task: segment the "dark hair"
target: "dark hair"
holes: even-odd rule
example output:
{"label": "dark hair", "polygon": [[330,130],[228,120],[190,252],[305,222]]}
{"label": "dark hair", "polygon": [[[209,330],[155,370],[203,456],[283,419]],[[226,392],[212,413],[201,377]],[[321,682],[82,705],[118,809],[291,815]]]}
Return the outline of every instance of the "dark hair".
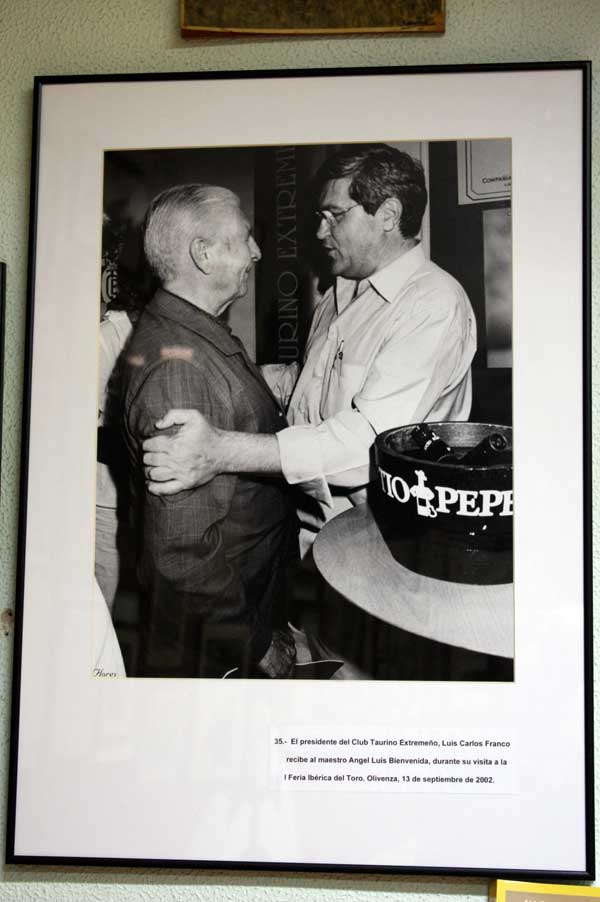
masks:
{"label": "dark hair", "polygon": [[318,173],[318,187],[322,188],[327,181],[352,176],[349,192],[350,197],[364,208],[372,216],[388,197],[397,197],[402,205],[402,214],[400,222],[400,231],[404,238],[412,238],[419,232],[427,201],[427,193],[423,168],[420,162],[409,155],[386,144],[356,145],[338,152],[325,161]]}

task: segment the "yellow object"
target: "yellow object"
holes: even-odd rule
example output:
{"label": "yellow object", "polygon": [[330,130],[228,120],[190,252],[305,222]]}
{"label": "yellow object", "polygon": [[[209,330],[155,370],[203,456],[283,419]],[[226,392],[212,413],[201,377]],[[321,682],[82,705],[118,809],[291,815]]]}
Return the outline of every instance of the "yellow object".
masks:
{"label": "yellow object", "polygon": [[583,902],[587,899],[594,900],[600,899],[600,887],[594,886],[542,883],[537,883],[503,880],[499,880],[491,883],[489,895],[491,902],[568,902],[572,900]]}

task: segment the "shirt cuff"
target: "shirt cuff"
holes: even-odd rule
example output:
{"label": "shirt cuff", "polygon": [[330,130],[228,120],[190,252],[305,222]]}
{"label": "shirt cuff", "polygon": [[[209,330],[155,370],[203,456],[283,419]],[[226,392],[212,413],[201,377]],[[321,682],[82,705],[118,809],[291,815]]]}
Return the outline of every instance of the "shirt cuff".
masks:
{"label": "shirt cuff", "polygon": [[330,490],[323,473],[323,468],[319,443],[314,427],[308,426],[290,426],[277,433],[282,471],[285,480],[292,485],[297,485],[309,495],[328,506],[334,506]]}

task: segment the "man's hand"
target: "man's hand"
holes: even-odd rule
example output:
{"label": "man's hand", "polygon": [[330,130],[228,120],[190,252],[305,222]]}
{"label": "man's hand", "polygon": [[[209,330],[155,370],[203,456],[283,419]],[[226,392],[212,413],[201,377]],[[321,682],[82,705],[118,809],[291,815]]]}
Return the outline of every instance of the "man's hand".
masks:
{"label": "man's hand", "polygon": [[192,409],[176,410],[169,410],[169,413],[155,424],[158,430],[178,426],[178,431],[171,435],[154,436],[143,442],[143,461],[148,490],[155,495],[169,495],[207,483],[217,475],[221,470],[218,464],[219,456],[218,448],[221,431],[216,428],[198,411]]}
{"label": "man's hand", "polygon": [[169,495],[207,483],[218,474],[225,473],[282,475],[278,442],[275,434],[254,434],[223,430],[214,426],[198,411],[191,409],[174,409],[155,424],[158,429],[179,427],[178,431],[170,435],[158,435],[143,441],[143,460],[148,490],[155,495]]}

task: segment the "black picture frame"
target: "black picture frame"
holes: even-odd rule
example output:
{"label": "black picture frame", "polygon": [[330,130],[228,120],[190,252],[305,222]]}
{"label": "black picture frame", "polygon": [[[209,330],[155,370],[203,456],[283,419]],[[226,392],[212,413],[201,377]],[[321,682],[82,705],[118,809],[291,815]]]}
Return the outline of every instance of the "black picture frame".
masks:
{"label": "black picture frame", "polygon": [[[593,880],[595,874],[593,810],[590,399],[590,62],[575,62],[367,69],[41,77],[35,82],[27,335],[8,825],[6,861],[12,864],[45,864],[371,872]],[[93,680],[88,642],[92,615],[95,422],[89,413],[96,394],[97,305],[83,306],[81,297],[99,297],[103,162],[106,151],[160,148],[346,143],[382,140],[467,140],[509,137],[512,147],[515,320],[514,411],[517,509],[515,532],[515,680],[505,684],[373,683],[330,684],[196,681]],[[489,785],[468,792],[361,789],[302,791],[284,785],[286,755],[278,746],[301,738],[309,749],[330,735],[350,740],[378,733],[390,746],[403,728],[411,746],[439,742],[479,748],[506,742],[509,776],[498,793]],[[558,244],[558,216],[569,217],[569,238]],[[555,488],[565,460],[573,461],[564,489]],[[536,842],[524,843],[520,830],[535,822]],[[572,292],[568,315],[559,291],[568,284]],[[390,111],[402,108],[402,118],[390,125]],[[210,830],[200,807],[211,814]],[[189,116],[196,103],[203,116]]]}

